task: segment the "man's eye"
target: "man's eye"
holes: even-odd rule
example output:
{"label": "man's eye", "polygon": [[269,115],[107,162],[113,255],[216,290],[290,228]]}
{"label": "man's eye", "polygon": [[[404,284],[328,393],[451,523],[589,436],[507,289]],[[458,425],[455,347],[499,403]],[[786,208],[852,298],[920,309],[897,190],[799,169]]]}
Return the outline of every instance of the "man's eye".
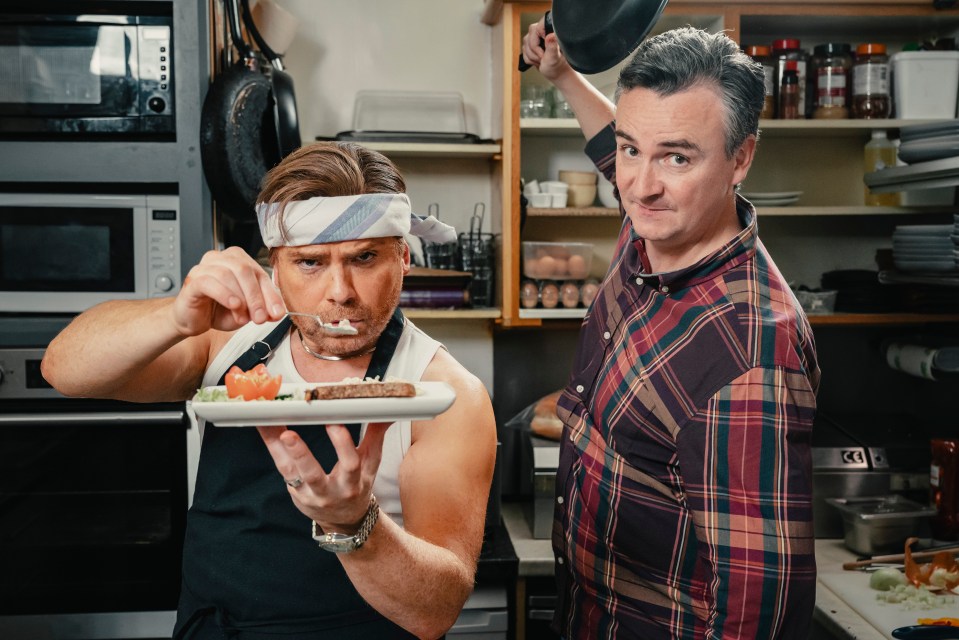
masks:
{"label": "man's eye", "polygon": [[302,267],[309,269],[316,268],[319,264],[317,260],[304,258],[297,261],[297,264]]}
{"label": "man's eye", "polygon": [[688,164],[688,158],[682,155],[678,154],[672,154],[667,157],[667,163],[672,166],[683,166]]}
{"label": "man's eye", "polygon": [[369,251],[360,254],[356,256],[355,261],[362,263],[368,263],[374,260],[376,256],[375,252]]}
{"label": "man's eye", "polygon": [[636,148],[628,145],[623,145],[622,148],[623,154],[628,157],[635,157],[639,154]]}

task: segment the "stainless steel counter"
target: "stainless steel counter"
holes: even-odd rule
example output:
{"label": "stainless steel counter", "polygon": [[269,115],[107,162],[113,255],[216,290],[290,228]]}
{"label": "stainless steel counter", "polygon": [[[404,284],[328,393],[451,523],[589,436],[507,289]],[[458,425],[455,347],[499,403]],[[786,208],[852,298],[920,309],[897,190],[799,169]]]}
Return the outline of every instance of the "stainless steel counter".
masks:
{"label": "stainless steel counter", "polygon": [[[838,640],[886,640],[890,637],[873,626],[849,606],[835,593],[820,581],[817,586],[817,602],[813,620],[818,624],[816,638],[834,638]],[[550,539],[534,539],[524,511],[527,506],[523,503],[514,502],[503,504],[502,515],[514,549],[519,560],[518,575],[520,586],[527,577],[554,575],[554,561]],[[841,540],[824,540],[816,540],[817,565],[820,571],[833,570],[844,562],[856,557],[843,546]],[[517,607],[524,606],[517,598]],[[519,611],[516,619],[522,619]]]}

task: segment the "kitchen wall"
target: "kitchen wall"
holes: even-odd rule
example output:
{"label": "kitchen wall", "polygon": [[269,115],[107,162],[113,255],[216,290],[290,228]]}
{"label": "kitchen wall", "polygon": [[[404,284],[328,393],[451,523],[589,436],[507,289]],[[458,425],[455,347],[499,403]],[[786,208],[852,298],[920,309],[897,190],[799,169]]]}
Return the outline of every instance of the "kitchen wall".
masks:
{"label": "kitchen wall", "polygon": [[[461,93],[465,106],[466,131],[484,138],[501,138],[499,110],[494,104],[498,81],[493,78],[492,29],[481,23],[482,1],[406,0],[397,3],[378,0],[273,0],[296,18],[296,34],[283,62],[294,81],[303,143],[352,129],[354,100],[359,90],[437,92]],[[431,203],[439,205],[440,219],[464,230],[478,202],[485,208],[485,231],[499,232],[500,212],[494,208],[491,187],[492,165],[488,159],[412,159],[394,158],[405,176],[414,208],[424,214]],[[433,336],[446,344],[455,357],[481,378],[492,393],[492,336],[486,320],[417,321]]]}

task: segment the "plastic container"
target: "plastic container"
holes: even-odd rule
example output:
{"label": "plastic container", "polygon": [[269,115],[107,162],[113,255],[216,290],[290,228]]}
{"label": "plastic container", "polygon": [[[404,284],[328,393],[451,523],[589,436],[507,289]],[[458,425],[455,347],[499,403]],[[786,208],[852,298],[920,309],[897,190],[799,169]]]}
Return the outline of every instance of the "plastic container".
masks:
{"label": "plastic container", "polygon": [[845,43],[827,43],[815,46],[811,64],[810,74],[814,74],[813,84],[815,88],[813,119],[844,119],[849,117],[850,89],[850,74],[853,65],[850,45]]}
{"label": "plastic container", "polygon": [[843,520],[844,540],[846,547],[857,553],[870,555],[883,552],[902,551],[905,540],[910,537],[920,535],[928,518],[935,514],[935,509],[896,495],[888,496],[853,498],[828,498],[827,502],[836,507],[840,512]]}
{"label": "plastic container", "polygon": [[769,119],[774,118],[776,102],[775,93],[776,71],[771,54],[771,47],[762,45],[756,45],[745,47],[744,52],[762,65],[764,73],[765,94],[764,105],[760,115],[761,119]]}
{"label": "plastic container", "polygon": [[365,90],[357,92],[354,103],[353,129],[359,132],[378,131],[462,134],[466,133],[465,107],[462,95],[456,92],[414,92]]}
{"label": "plastic container", "polygon": [[904,119],[951,119],[957,116],[957,90],[959,90],[959,51],[914,51],[898,53],[892,57],[892,81],[894,88],[896,117]]}
{"label": "plastic container", "polygon": [[780,39],[774,41],[772,55],[776,68],[775,82],[776,92],[777,118],[784,118],[778,110],[781,100],[779,93],[783,83],[783,77],[787,62],[794,62],[799,92],[799,117],[804,119],[806,111],[805,107],[807,99],[806,93],[808,53],[800,47],[801,41],[797,39]]}
{"label": "plastic container", "polygon": [[[895,144],[889,140],[885,130],[873,130],[871,140],[864,146],[864,173],[870,173],[888,168],[895,167],[897,163],[897,154]],[[868,186],[864,186],[864,204],[871,206],[901,206],[901,196],[900,192],[880,193],[873,193]]]}
{"label": "plastic container", "polygon": [[890,81],[889,83],[890,67],[885,45],[877,43],[865,43],[858,46],[856,50],[856,56],[852,71],[853,85],[852,113],[854,118],[863,119],[876,119],[889,118],[891,110]]}
{"label": "plastic container", "polygon": [[551,280],[561,280],[570,279],[579,280],[587,278],[590,272],[594,245],[588,243],[529,242],[523,241],[523,275],[528,278]]}
{"label": "plastic container", "polygon": [[936,513],[931,524],[932,535],[938,540],[959,540],[959,440],[933,439],[931,443],[930,492],[931,501],[935,505]]}
{"label": "plastic container", "polygon": [[833,313],[835,309],[835,305],[837,294],[837,290],[821,291],[810,291],[800,290],[795,292],[796,297],[804,311],[809,315],[821,315]]}

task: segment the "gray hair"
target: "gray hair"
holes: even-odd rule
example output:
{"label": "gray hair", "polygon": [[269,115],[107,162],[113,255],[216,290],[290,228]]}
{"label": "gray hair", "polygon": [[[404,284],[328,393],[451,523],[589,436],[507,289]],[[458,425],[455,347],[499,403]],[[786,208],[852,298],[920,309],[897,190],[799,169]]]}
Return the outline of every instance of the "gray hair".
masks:
{"label": "gray hair", "polygon": [[759,135],[759,117],[765,98],[764,74],[762,66],[740,50],[737,44],[723,33],[714,34],[689,26],[665,32],[642,42],[629,62],[620,72],[616,93],[617,103],[622,94],[634,88],[650,89],[663,96],[668,96],[691,88],[697,85],[711,85],[720,89],[724,108],[723,118],[725,125],[725,154],[731,158],[749,135]]}

